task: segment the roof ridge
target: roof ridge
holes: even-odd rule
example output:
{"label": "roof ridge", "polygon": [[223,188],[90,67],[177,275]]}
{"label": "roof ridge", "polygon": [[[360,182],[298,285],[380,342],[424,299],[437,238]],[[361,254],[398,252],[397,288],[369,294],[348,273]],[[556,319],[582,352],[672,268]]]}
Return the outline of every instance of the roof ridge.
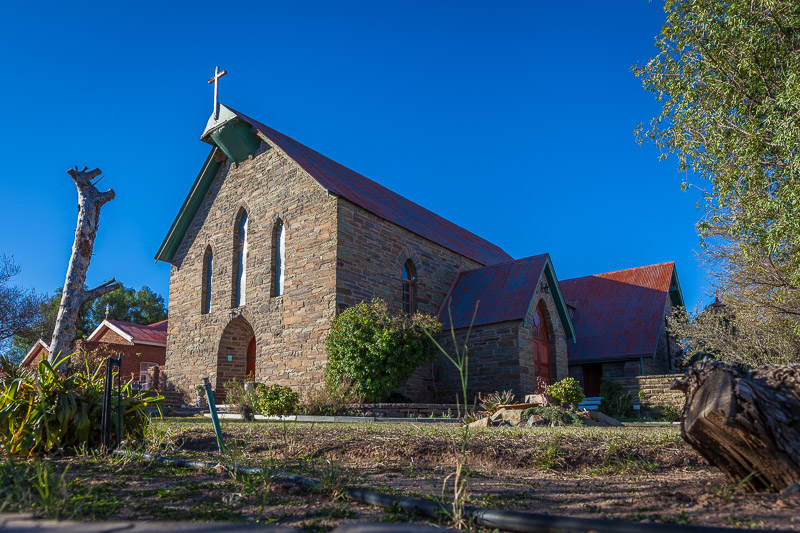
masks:
{"label": "roof ridge", "polygon": [[[420,225],[423,229],[415,229],[413,224],[403,222],[404,217],[399,217],[398,213],[391,213],[391,209],[381,212],[373,206],[364,204],[363,193],[371,194],[356,187],[360,184],[348,182],[345,175],[331,176],[313,160],[300,161],[290,153],[286,154],[315,180],[326,189],[391,223],[395,224],[419,236],[484,265],[496,264],[497,260],[514,260],[501,247],[408,198],[321,153],[289,136],[254,119],[228,106],[224,106],[243,120],[247,122],[283,151],[288,151],[281,143],[293,143],[292,150],[308,151],[311,155],[321,158],[324,164],[334,164],[336,170],[352,174],[359,180],[364,180],[367,187],[375,187],[379,194],[383,194],[392,202],[398,202],[402,211],[408,211],[409,207],[432,219],[433,226]],[[379,205],[379,198],[373,198]],[[449,227],[435,227],[435,224]]]}
{"label": "roof ridge", "polygon": [[486,269],[495,268],[509,264],[521,262],[527,260],[531,260],[540,258],[545,256],[549,257],[549,253],[545,252],[546,253],[538,254],[522,258],[510,260],[474,268],[474,269],[465,270],[460,272],[459,275],[480,270]]}
{"label": "roof ridge", "polygon": [[656,267],[670,264],[674,266],[676,262],[672,261],[666,261],[668,262],[657,263],[649,265],[644,265],[636,267],[625,268],[612,271],[598,273],[581,276],[560,280],[561,283],[592,277],[596,277],[605,275],[644,269]]}

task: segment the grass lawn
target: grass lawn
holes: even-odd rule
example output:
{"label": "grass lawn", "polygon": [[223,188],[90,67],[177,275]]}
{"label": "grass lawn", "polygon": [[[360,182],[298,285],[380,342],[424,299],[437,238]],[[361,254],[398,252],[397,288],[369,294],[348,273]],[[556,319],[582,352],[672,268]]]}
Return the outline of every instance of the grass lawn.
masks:
{"label": "grass lawn", "polygon": [[[0,489],[6,500],[5,511],[35,509],[40,515],[92,519],[153,519],[255,521],[296,526],[312,531],[327,531],[346,521],[403,521],[411,519],[402,513],[339,500],[340,489],[346,486],[366,486],[374,490],[417,497],[441,496],[443,479],[455,470],[460,448],[461,428],[453,424],[377,423],[323,424],[221,421],[229,452],[219,454],[210,420],[172,418],[153,422],[148,440],[138,449],[171,457],[258,466],[271,470],[297,473],[323,481],[323,489],[309,491],[266,475],[253,477],[234,475],[224,469],[197,471],[115,456],[103,457],[85,454],[15,465],[4,464],[0,474]],[[800,495],[741,494],[681,440],[678,427],[564,428],[489,428],[471,432],[467,451],[468,505],[584,517],[741,527],[776,527],[799,530]],[[41,497],[42,489],[57,496]]]}

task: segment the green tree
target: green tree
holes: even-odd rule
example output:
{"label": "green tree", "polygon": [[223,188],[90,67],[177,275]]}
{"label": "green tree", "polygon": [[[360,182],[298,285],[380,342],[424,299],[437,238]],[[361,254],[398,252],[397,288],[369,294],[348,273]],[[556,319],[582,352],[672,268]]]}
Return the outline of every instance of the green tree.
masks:
{"label": "green tree", "polygon": [[[167,312],[163,297],[144,285],[139,291],[123,286],[94,300],[82,309],[77,324],[76,339],[86,338],[104,320],[106,304],[109,309],[108,318],[112,319],[140,324],[149,324],[167,319]],[[40,338],[48,340],[53,331],[61,299],[61,287],[41,303],[37,321],[27,327],[19,329],[11,341],[7,355],[13,360],[20,360],[34,343]]]}
{"label": "green tree", "polygon": [[735,329],[741,333],[747,328],[766,328],[779,332],[791,344],[800,340],[800,145],[800,4],[794,0],[666,0],[664,7],[667,17],[655,44],[660,52],[644,66],[634,67],[634,73],[663,106],[661,112],[637,132],[640,140],[650,139],[664,152],[676,154],[681,172],[690,169],[711,185],[702,187],[702,205],[704,212],[699,224],[702,254],[711,267],[714,283],[738,323]]}
{"label": "green tree", "polygon": [[141,324],[151,324],[167,318],[167,311],[163,297],[152,291],[148,286],[143,286],[137,291],[131,288],[123,286],[92,301],[91,305],[86,313],[89,324],[92,328],[96,328],[106,316],[106,306],[108,306],[108,315],[109,319]]}

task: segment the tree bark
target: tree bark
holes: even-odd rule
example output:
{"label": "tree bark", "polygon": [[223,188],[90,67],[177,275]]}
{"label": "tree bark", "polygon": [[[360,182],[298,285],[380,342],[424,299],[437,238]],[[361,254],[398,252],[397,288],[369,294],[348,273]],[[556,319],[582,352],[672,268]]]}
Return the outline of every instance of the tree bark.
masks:
{"label": "tree bark", "polygon": [[793,483],[800,483],[800,364],[760,366],[747,372],[724,362],[704,360],[690,368],[685,379],[673,383],[673,389],[683,390],[687,396],[681,423],[681,436],[705,458],[724,472],[730,481],[741,484],[750,491],[770,489],[780,490]]}
{"label": "tree bark", "polygon": [[75,336],[77,323],[81,309],[85,303],[116,289],[120,286],[113,278],[90,290],[85,289],[86,274],[90,263],[99,220],[100,208],[116,196],[112,189],[101,193],[96,187],[96,182],[92,183],[92,179],[102,174],[99,169],[87,170],[85,166],[81,171],[76,167],[67,171],[75,183],[78,191],[78,216],[73,246],[53,335],[48,359],[52,363],[66,355]]}

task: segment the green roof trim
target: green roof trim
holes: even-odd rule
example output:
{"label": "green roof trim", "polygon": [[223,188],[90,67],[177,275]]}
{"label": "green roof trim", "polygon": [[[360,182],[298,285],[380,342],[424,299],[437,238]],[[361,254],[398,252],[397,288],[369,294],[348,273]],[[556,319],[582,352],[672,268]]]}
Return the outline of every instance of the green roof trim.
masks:
{"label": "green roof trim", "polygon": [[237,118],[226,122],[205,134],[203,140],[209,143],[206,134],[214,144],[223,151],[228,158],[235,162],[239,163],[255,153],[260,145],[260,139],[251,129],[249,125]]}
{"label": "green roof trim", "polygon": [[[565,329],[567,339],[576,342],[576,334],[575,329],[569,314],[568,307],[561,291],[549,254],[542,271],[542,274],[547,281],[547,285],[552,295],[556,305],[561,322]],[[527,318],[534,303],[538,301],[536,297],[538,292],[538,288],[532,298],[529,304],[525,319],[526,326],[527,324]],[[541,275],[537,283],[537,288],[541,283]]]}
{"label": "green roof trim", "polygon": [[185,234],[198,211],[208,191],[222,164],[218,155],[219,148],[213,147],[189,193],[184,201],[178,214],[170,228],[155,257],[156,261],[172,262]]}
{"label": "green roof trim", "polygon": [[685,307],[684,299],[678,278],[677,273],[677,267],[673,265],[672,281],[671,279],[669,294],[673,308],[680,307]]}
{"label": "green roof trim", "polygon": [[547,280],[550,290],[557,305],[559,315],[566,330],[568,340],[570,339],[576,343],[576,333],[569,314],[567,305],[560,288],[550,257],[548,255],[544,270],[544,274]]}

